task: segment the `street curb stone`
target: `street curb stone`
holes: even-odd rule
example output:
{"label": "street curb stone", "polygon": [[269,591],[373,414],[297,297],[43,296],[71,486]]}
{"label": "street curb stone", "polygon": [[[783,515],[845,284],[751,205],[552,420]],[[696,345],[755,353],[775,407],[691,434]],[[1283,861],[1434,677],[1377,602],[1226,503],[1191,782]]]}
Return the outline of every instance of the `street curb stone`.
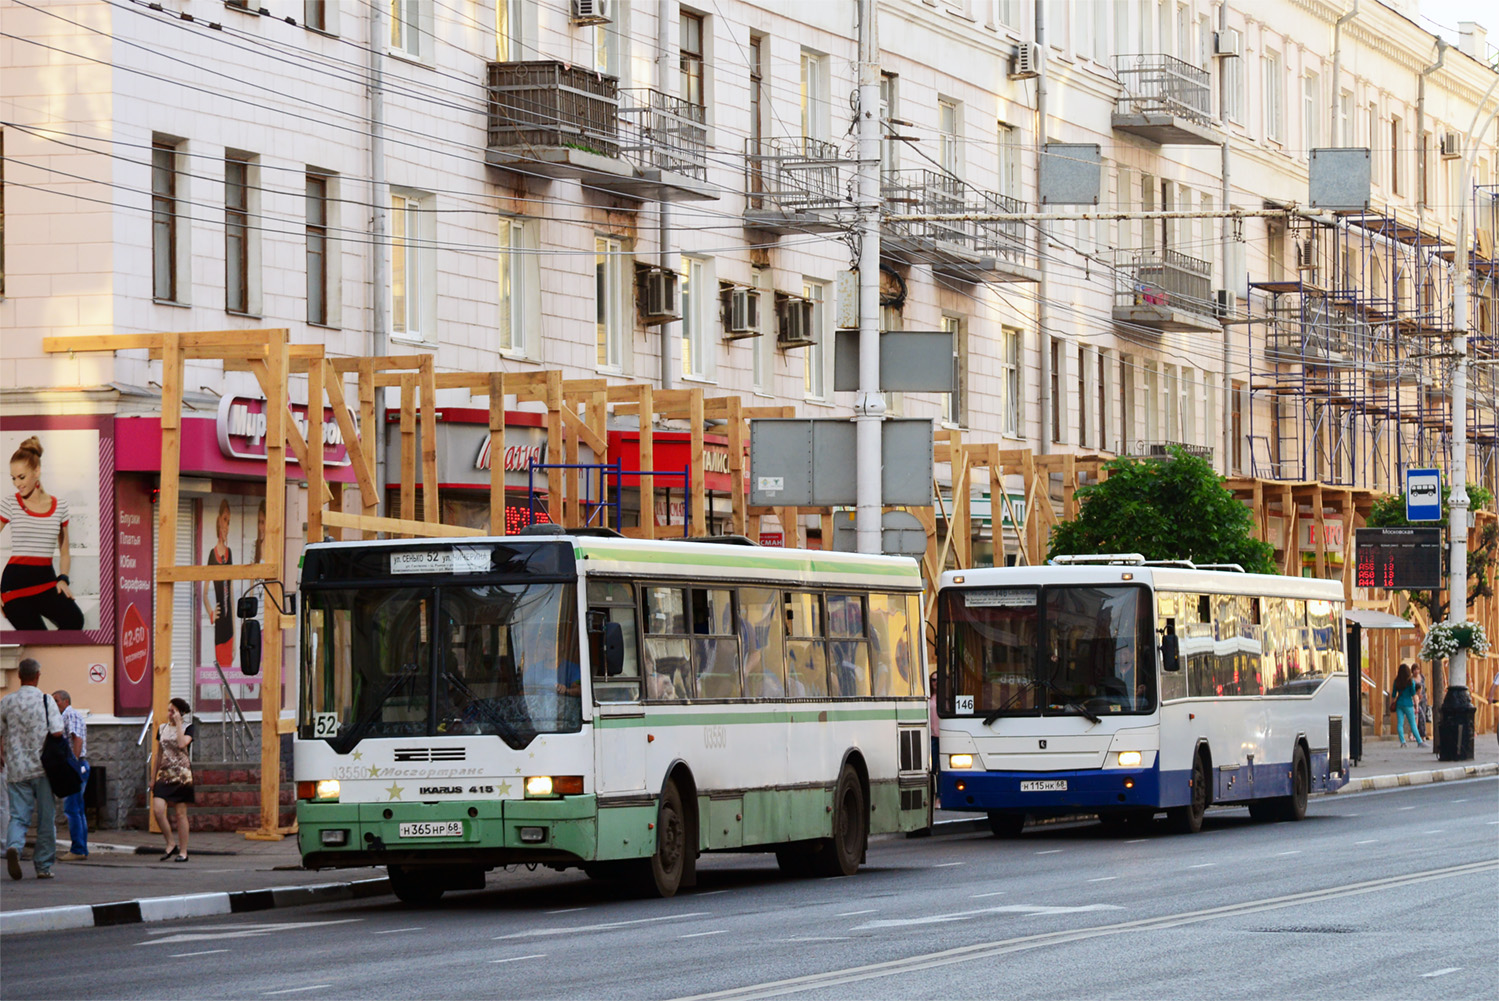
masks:
{"label": "street curb stone", "polygon": [[1428,784],[1437,782],[1452,781],[1499,774],[1499,764],[1487,763],[1476,765],[1470,765],[1351,779],[1338,793],[1362,792]]}

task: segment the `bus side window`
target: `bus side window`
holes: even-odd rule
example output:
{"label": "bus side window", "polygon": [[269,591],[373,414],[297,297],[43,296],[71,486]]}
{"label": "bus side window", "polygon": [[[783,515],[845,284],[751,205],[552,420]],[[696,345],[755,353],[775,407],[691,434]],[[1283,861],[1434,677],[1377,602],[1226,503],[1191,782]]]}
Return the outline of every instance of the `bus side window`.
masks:
{"label": "bus side window", "polygon": [[646,698],[654,700],[675,701],[691,698],[690,643],[687,634],[687,610],[683,588],[651,586],[643,588],[645,633]]}
{"label": "bus side window", "polygon": [[845,698],[870,695],[869,643],[866,637],[863,597],[856,594],[828,594],[827,598],[828,654],[830,672],[829,689],[831,694]]}
{"label": "bus side window", "polygon": [[736,699],[742,697],[742,682],[740,671],[739,641],[733,625],[733,589],[693,588],[692,593],[693,666],[698,696],[705,699]]}
{"label": "bus side window", "polygon": [[739,629],[744,670],[746,698],[780,699],[785,696],[785,632],[781,609],[781,591],[757,588],[742,588],[739,593]]}
{"label": "bus side window", "polygon": [[[588,635],[593,697],[596,703],[634,702],[639,700],[641,683],[635,624],[635,607],[631,606],[612,605],[591,607],[588,614]],[[622,663],[618,672],[611,675],[607,673],[607,656],[605,638],[610,626],[617,626],[623,649]]]}
{"label": "bus side window", "polygon": [[820,595],[804,592],[786,592],[784,608],[788,638],[786,645],[786,662],[787,696],[791,698],[827,697],[827,679]]}

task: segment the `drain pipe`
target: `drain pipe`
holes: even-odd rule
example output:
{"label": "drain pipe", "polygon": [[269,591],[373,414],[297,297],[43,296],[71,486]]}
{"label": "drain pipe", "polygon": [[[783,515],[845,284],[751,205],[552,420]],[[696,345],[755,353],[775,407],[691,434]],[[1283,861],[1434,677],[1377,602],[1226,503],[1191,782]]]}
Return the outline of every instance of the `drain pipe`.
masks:
{"label": "drain pipe", "polygon": [[[671,22],[669,15],[670,5],[662,3],[658,8],[657,27],[656,88],[663,96],[671,93]],[[675,372],[673,361],[673,347],[680,339],[680,320],[661,323],[659,327],[660,384],[663,391],[674,388]],[[673,248],[674,237],[670,214],[670,203],[663,198],[658,203],[658,221],[659,265],[663,270],[676,271]],[[642,420],[649,420],[651,415],[641,415]]]}
{"label": "drain pipe", "polygon": [[[1359,15],[1360,0],[1354,0],[1352,8],[1337,19],[1333,27],[1332,58],[1332,77],[1329,101],[1331,116],[1329,134],[1332,145],[1341,147],[1347,144],[1347,137],[1344,133],[1344,128],[1340,128],[1342,29],[1345,24],[1351,21]],[[1220,7],[1220,17],[1224,17]]]}
{"label": "drain pipe", "polygon": [[[389,281],[386,268],[388,194],[385,171],[383,64],[387,6],[373,3],[370,8],[369,82],[370,238],[370,268],[371,354],[376,357],[386,355],[390,323],[388,293]],[[385,481],[385,448],[386,431],[383,409],[384,392],[376,388],[376,415],[374,428],[363,429],[374,449],[375,480],[377,495],[374,502],[377,513],[383,507],[381,494]]]}
{"label": "drain pipe", "polygon": [[[1049,287],[1046,262],[1047,228],[1044,220],[1036,223],[1036,249],[1039,278],[1037,289],[1037,343],[1039,355],[1041,413],[1040,450],[1043,455],[1052,452],[1053,415],[1058,402],[1052,396],[1052,351],[1046,324]],[[1036,112],[1038,150],[1044,149],[1047,135],[1047,50],[1045,28],[1045,0],[1035,0],[1034,7],[1036,45],[1041,54],[1038,64]],[[1040,191],[1041,158],[1038,154],[1036,172],[1038,196]]]}
{"label": "drain pipe", "polygon": [[1424,135],[1427,77],[1441,69],[1444,63],[1448,44],[1442,36],[1436,36],[1437,54],[1436,62],[1421,71],[1418,78],[1418,94],[1415,132],[1417,155],[1417,230],[1424,230],[1424,209],[1431,194],[1428,164],[1430,149],[1423,149],[1421,143]]}

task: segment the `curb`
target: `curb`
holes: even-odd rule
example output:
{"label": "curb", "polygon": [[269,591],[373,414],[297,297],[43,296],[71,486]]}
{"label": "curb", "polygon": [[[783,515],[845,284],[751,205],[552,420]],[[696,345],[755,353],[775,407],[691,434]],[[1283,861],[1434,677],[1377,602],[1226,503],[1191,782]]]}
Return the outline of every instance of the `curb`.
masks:
{"label": "curb", "polygon": [[1499,763],[1480,764],[1383,775],[1352,779],[1336,793],[1343,794],[1396,788],[1467,779],[1499,774]]}
{"label": "curb", "polygon": [[388,877],[380,877],[366,880],[232,892],[220,892],[140,899],[92,905],[75,905],[0,913],[0,935],[77,929],[249,912],[365,898],[390,893]]}

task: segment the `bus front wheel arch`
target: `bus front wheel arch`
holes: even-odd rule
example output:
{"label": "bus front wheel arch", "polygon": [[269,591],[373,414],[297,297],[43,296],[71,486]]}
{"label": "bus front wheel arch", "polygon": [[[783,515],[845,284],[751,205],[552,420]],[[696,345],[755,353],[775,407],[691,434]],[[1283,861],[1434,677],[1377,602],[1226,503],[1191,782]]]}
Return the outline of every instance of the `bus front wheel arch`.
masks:
{"label": "bus front wheel arch", "polygon": [[814,858],[817,874],[828,877],[850,876],[856,873],[865,856],[870,825],[868,800],[863,781],[851,761],[843,766],[834,792],[831,837],[824,841]]}
{"label": "bus front wheel arch", "polygon": [[655,827],[655,848],[650,857],[639,862],[639,880],[643,889],[650,895],[665,898],[673,897],[683,884],[689,855],[695,846],[689,845],[688,835],[690,827],[681,794],[675,781],[668,780],[660,796]]}
{"label": "bus front wheel arch", "polygon": [[1168,817],[1173,828],[1179,833],[1198,833],[1201,829],[1206,809],[1211,797],[1210,772],[1205,753],[1200,750],[1194,756],[1189,793],[1189,802],[1185,805],[1171,808],[1168,812]]}

